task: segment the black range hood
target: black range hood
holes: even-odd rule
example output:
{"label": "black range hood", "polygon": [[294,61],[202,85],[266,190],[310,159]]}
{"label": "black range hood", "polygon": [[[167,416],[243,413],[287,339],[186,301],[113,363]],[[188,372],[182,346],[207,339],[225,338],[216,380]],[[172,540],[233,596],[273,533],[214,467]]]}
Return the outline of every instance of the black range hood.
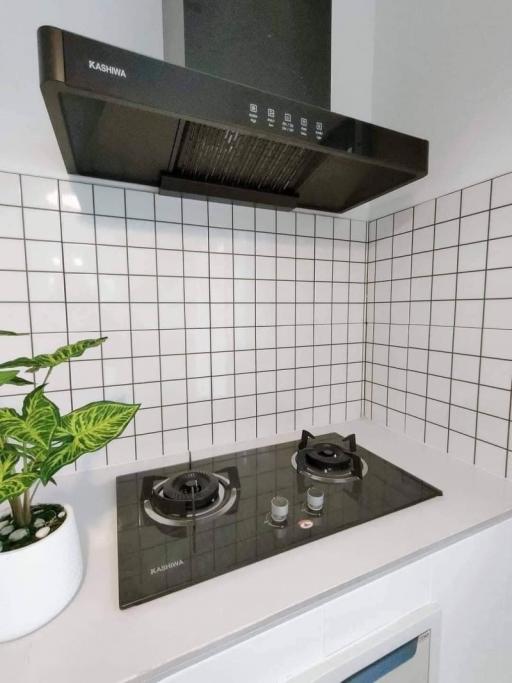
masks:
{"label": "black range hood", "polygon": [[163,194],[203,195],[291,209],[296,207],[333,212],[342,212],[426,175],[428,167],[428,142],[420,139],[201,72],[144,56],[45,25],[38,30],[40,78],[41,89],[68,173],[157,186]]}

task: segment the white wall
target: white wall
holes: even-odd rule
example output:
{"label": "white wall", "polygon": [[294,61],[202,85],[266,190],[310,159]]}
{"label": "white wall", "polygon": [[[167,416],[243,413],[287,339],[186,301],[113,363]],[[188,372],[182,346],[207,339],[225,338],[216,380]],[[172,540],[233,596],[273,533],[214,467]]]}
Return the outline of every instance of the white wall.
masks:
{"label": "white wall", "polygon": [[49,24],[152,56],[161,58],[163,54],[161,0],[21,0],[3,0],[0,4],[0,25],[3,29],[0,44],[0,169],[51,176],[65,176],[66,172],[39,88],[36,30],[40,25]]}
{"label": "white wall", "polygon": [[370,122],[372,115],[372,95],[373,81],[375,0],[332,0],[332,46],[331,77],[331,109],[337,112]]}
{"label": "white wall", "polygon": [[[374,42],[374,25],[376,0],[332,0],[332,48],[331,71],[331,110],[366,121],[372,120]],[[348,216],[364,219],[368,217],[368,204],[347,213]]]}
{"label": "white wall", "polygon": [[430,139],[430,172],[426,178],[373,202],[370,209],[370,217],[377,217],[505,172],[512,170],[512,44],[510,29],[512,25],[512,5],[509,0],[449,0],[380,0],[376,3],[372,119],[376,123]]}

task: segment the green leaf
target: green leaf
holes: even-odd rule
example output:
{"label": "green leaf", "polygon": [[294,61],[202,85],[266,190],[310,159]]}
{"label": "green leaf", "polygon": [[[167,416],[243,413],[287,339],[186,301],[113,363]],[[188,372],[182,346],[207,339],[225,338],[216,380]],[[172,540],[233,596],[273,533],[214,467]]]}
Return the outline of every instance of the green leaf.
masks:
{"label": "green leaf", "polygon": [[37,473],[17,473],[0,482],[0,503],[14,498],[20,495],[30,488],[35,481],[39,478]]}
{"label": "green leaf", "polygon": [[16,464],[20,457],[20,453],[11,445],[3,442],[0,445],[0,482],[2,482],[10,473]]}
{"label": "green leaf", "polygon": [[1,330],[0,331],[0,336],[25,336],[29,334],[27,333],[19,333],[11,331]]}
{"label": "green leaf", "polygon": [[28,385],[32,384],[32,383],[18,376],[18,370],[8,370],[6,371],[0,371],[0,386],[7,384],[20,386],[23,385]]}
{"label": "green leaf", "polygon": [[92,339],[87,339],[58,348],[53,354],[41,354],[32,358],[26,357],[19,357],[13,360],[0,364],[0,368],[13,368],[26,367],[28,372],[34,372],[38,370],[52,368],[73,358],[82,356],[85,351],[89,349],[100,345],[106,341],[107,337]]}
{"label": "green leaf", "polygon": [[55,430],[60,420],[59,410],[44,394],[44,384],[31,392],[25,397],[21,417],[13,408],[0,408],[0,435],[4,440],[9,437],[21,443],[26,443],[40,447],[48,448]]}
{"label": "green leaf", "polygon": [[73,462],[86,453],[97,451],[121,434],[134,416],[140,406],[136,404],[127,404],[104,401],[91,403],[78,409],[67,415],[62,417],[60,426],[55,433],[55,439],[62,441],[49,455],[41,467],[40,473],[42,481],[45,485],[59,469]]}
{"label": "green leaf", "polygon": [[25,379],[20,377],[17,377],[11,381],[10,384],[18,386],[28,386],[26,385],[34,386],[34,383]]}

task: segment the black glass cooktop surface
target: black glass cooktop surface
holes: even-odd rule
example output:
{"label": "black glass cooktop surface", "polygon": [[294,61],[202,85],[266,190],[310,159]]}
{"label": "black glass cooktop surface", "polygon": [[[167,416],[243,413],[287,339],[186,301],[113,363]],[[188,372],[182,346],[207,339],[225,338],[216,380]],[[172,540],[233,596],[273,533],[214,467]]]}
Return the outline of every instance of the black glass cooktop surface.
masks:
{"label": "black glass cooktop surface", "polygon": [[124,608],[170,593],[343,530],[441,495],[441,491],[337,434],[325,434],[298,445],[296,441],[226,455],[164,468],[117,477],[119,607]]}

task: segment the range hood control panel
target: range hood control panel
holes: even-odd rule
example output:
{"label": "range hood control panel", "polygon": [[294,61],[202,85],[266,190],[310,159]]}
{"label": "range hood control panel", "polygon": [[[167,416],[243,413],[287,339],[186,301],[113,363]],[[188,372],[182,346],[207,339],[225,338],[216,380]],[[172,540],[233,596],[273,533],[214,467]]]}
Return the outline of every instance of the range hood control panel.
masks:
{"label": "range hood control panel", "polygon": [[269,129],[274,129],[284,133],[297,134],[305,138],[310,138],[319,142],[323,139],[325,128],[325,123],[317,117],[312,118],[304,112],[297,114],[285,109],[282,110],[270,105],[261,105],[255,102],[250,102],[248,108],[248,119],[252,125],[262,124]]}

